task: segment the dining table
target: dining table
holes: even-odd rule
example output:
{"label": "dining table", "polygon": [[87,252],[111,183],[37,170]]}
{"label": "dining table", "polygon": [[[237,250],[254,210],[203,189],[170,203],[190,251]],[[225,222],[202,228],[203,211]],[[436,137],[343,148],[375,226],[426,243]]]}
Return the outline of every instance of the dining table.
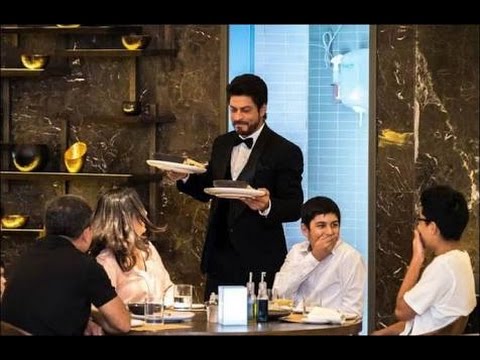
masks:
{"label": "dining table", "polygon": [[358,335],[362,329],[362,323],[361,319],[347,321],[341,324],[309,323],[305,323],[301,314],[292,314],[285,317],[277,318],[272,318],[267,322],[250,321],[245,325],[224,325],[217,323],[207,321],[206,311],[196,311],[190,320],[172,323],[158,324],[144,324],[138,327],[133,327],[127,335],[140,336],[238,336],[260,336],[265,335],[269,336],[310,335]]}

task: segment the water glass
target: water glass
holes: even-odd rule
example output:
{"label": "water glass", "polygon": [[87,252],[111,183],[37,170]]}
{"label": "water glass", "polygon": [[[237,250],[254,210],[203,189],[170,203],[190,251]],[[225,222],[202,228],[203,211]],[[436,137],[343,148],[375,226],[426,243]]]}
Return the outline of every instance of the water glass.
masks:
{"label": "water glass", "polygon": [[192,285],[184,284],[178,284],[174,286],[174,308],[179,309],[191,309],[192,305],[193,291],[193,287]]}

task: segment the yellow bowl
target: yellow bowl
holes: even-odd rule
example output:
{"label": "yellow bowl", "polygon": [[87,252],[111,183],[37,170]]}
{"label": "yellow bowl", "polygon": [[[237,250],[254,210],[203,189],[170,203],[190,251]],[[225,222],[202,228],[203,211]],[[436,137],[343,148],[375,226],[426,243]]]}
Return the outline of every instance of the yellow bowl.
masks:
{"label": "yellow bowl", "polygon": [[7,215],[3,217],[2,216],[1,223],[3,228],[10,229],[14,229],[23,227],[26,223],[28,219],[28,216],[21,215],[17,214],[13,215]]}
{"label": "yellow bowl", "polygon": [[80,171],[84,163],[85,155],[87,151],[87,145],[82,142],[76,142],[67,149],[64,155],[64,161],[68,172],[72,173],[76,173]]}
{"label": "yellow bowl", "polygon": [[147,47],[150,42],[151,38],[149,35],[128,35],[126,36],[122,36],[121,40],[124,47],[129,50],[134,50],[143,49]]}
{"label": "yellow bowl", "polygon": [[45,144],[16,144],[11,151],[12,158],[14,166],[20,171],[25,172],[33,171],[37,171],[41,170],[46,163],[48,158],[48,146]]}
{"label": "yellow bowl", "polygon": [[49,59],[49,55],[31,54],[22,54],[21,57],[21,61],[25,68],[32,69],[32,70],[41,69],[45,68],[48,63]]}

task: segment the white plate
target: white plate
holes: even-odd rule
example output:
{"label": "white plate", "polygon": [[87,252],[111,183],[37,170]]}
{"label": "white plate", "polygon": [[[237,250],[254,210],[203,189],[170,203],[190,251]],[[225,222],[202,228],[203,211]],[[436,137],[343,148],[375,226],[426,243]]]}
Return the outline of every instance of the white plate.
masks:
{"label": "white plate", "polygon": [[[179,322],[189,320],[193,318],[195,314],[192,312],[183,312],[165,310],[165,323],[174,322]],[[134,319],[145,320],[145,316],[144,315],[140,315],[132,314],[132,318]],[[157,322],[161,322],[160,315],[159,313],[158,315],[159,321]]]}
{"label": "white plate", "polygon": [[151,166],[156,167],[163,170],[189,174],[200,174],[206,172],[206,168],[200,168],[196,166],[188,165],[181,163],[172,162],[168,161],[154,160],[146,160],[146,163]]}
{"label": "white plate", "polygon": [[207,194],[216,196],[222,198],[232,199],[247,198],[265,195],[264,191],[251,188],[236,188],[214,187],[210,188],[205,188],[204,190]]}
{"label": "white plate", "polygon": [[205,310],[205,304],[192,304],[192,308],[190,309],[181,309],[174,307],[175,311],[201,311]]}
{"label": "white plate", "polygon": [[138,327],[143,325],[144,323],[144,321],[139,319],[132,318],[131,321],[131,327]]}
{"label": "white plate", "polygon": [[183,311],[196,311],[205,310],[205,305],[201,303],[194,303],[193,305],[192,303],[191,309],[185,308],[187,309],[175,308],[175,307],[173,308],[177,311],[185,312]]}

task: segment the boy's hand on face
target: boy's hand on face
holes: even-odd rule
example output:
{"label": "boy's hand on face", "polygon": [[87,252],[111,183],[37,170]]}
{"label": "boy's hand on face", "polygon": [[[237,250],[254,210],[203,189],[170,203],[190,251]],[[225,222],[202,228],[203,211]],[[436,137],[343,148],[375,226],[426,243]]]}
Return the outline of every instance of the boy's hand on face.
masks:
{"label": "boy's hand on face", "polygon": [[416,229],[414,229],[414,234],[412,242],[412,248],[413,252],[412,256],[412,260],[416,260],[422,264],[425,258],[425,247],[420,232]]}
{"label": "boy's hand on face", "polygon": [[312,246],[312,255],[319,261],[320,261],[327,257],[332,251],[338,239],[338,235],[334,234],[323,234],[316,238]]}

